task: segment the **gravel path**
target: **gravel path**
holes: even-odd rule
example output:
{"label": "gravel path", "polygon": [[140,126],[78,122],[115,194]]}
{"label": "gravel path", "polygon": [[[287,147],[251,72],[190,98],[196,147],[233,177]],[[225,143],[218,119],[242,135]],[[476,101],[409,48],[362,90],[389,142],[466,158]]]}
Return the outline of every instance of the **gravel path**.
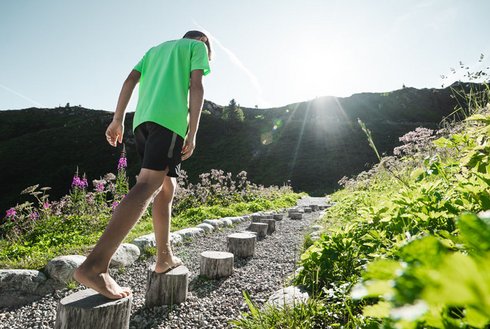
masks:
{"label": "gravel path", "polygon": [[[285,279],[294,272],[304,236],[308,229],[319,216],[318,212],[303,215],[303,220],[295,221],[285,217],[282,221],[276,222],[276,232],[257,242],[254,257],[246,260],[235,259],[234,274],[226,279],[214,280],[203,280],[198,277],[200,253],[207,250],[226,251],[226,236],[231,233],[244,230],[249,223],[242,223],[233,227],[195,238],[191,241],[174,248],[174,253],[182,259],[191,272],[188,298],[185,303],[169,307],[145,308],[144,301],[147,267],[154,262],[153,258],[139,260],[132,266],[121,271],[110,269],[111,273],[122,286],[130,286],[133,291],[133,301],[130,328],[229,328],[228,321],[238,317],[242,311],[248,311],[241,292],[246,290],[256,304],[262,305],[273,292],[283,287]],[[85,288],[79,287],[73,290],[66,289],[58,291],[35,302],[13,309],[0,309],[0,328],[54,328],[57,302],[64,296]]]}

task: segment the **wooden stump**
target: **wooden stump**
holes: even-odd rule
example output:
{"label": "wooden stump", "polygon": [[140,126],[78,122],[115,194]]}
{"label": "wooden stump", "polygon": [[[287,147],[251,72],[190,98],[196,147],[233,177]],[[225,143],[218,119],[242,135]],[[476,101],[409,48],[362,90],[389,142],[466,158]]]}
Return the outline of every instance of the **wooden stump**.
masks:
{"label": "wooden stump", "polygon": [[259,220],[260,223],[266,223],[268,226],[267,230],[267,234],[270,235],[275,231],[275,222],[277,222],[273,219],[266,219],[264,218]]}
{"label": "wooden stump", "polygon": [[284,215],[283,213],[278,213],[280,214],[274,214],[273,217],[274,220],[279,221],[283,219]]}
{"label": "wooden stump", "polygon": [[189,272],[188,268],[182,265],[175,268],[165,273],[155,273],[155,263],[148,268],[145,301],[145,306],[150,307],[164,305],[169,305],[182,303],[186,300],[188,291],[188,284]]}
{"label": "wooden stump", "polygon": [[210,279],[216,279],[230,276],[233,272],[234,257],[232,253],[227,252],[211,251],[206,251],[201,253],[200,262],[200,275],[206,277]]}
{"label": "wooden stump", "polygon": [[256,238],[256,235],[252,233],[235,233],[227,236],[227,243],[229,252],[233,253],[237,257],[241,257],[243,258],[253,256],[254,254]]}
{"label": "wooden stump", "polygon": [[303,215],[303,214],[298,212],[296,213],[290,213],[290,218],[293,220],[301,220]]}
{"label": "wooden stump", "polygon": [[96,329],[129,328],[130,315],[132,302],[132,295],[124,298],[114,300],[106,297],[98,293],[92,289],[85,289],[72,294],[64,298],[58,303],[55,329],[87,329],[85,328]]}
{"label": "wooden stump", "polygon": [[252,231],[257,233],[257,237],[259,238],[263,238],[267,235],[268,225],[267,223],[253,222],[252,222],[249,227],[248,230]]}
{"label": "wooden stump", "polygon": [[291,216],[292,214],[299,213],[304,213],[304,209],[296,208],[292,208],[288,210],[288,215]]}

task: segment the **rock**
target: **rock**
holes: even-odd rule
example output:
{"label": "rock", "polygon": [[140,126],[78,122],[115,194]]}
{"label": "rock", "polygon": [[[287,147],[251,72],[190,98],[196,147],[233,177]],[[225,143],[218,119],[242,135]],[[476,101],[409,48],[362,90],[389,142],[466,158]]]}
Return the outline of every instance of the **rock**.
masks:
{"label": "rock", "polygon": [[233,224],[237,224],[242,222],[243,221],[243,217],[229,217],[229,218]]}
{"label": "rock", "polygon": [[316,241],[320,239],[321,235],[322,234],[318,231],[314,231],[316,232],[312,232],[310,235],[310,237],[312,241]]}
{"label": "rock", "polygon": [[137,245],[141,252],[143,252],[146,248],[151,247],[155,247],[156,245],[155,237],[154,233],[151,233],[137,238],[132,241],[132,244]]}
{"label": "rock", "polygon": [[490,210],[485,210],[487,211],[483,211],[479,213],[478,212],[478,216],[483,219],[490,219]]}
{"label": "rock", "polygon": [[86,257],[79,255],[68,255],[64,256],[60,256],[56,257],[49,261],[47,265],[45,266],[45,270],[48,276],[58,281],[63,283],[67,283],[73,280],[73,273],[77,267],[78,267],[85,261]]}
{"label": "rock", "polygon": [[233,223],[230,218],[221,218],[220,220],[223,224],[224,227],[229,227],[233,226]]}
{"label": "rock", "polygon": [[272,295],[269,298],[266,304],[271,306],[280,308],[285,306],[293,306],[294,304],[303,303],[308,300],[309,296],[307,292],[302,292],[298,287],[292,286],[288,286],[290,287],[283,288],[277,291]]}
{"label": "rock", "polygon": [[320,231],[324,228],[320,225],[313,225],[312,227],[311,225],[311,230],[314,231]]}
{"label": "rock", "polygon": [[112,258],[110,263],[110,267],[114,268],[115,267],[124,267],[128,266],[132,264],[139,258],[140,254],[140,249],[136,245],[129,243],[122,243],[118,248]]}
{"label": "rock", "polygon": [[182,236],[184,240],[189,239],[191,239],[196,236],[204,234],[204,230],[201,228],[195,227],[191,227],[189,228],[181,229],[181,230],[173,232],[174,234],[178,234]]}
{"label": "rock", "polygon": [[183,242],[183,238],[180,234],[176,234],[173,232],[171,232],[170,235],[170,242],[172,245],[173,246],[180,244]]}
{"label": "rock", "polygon": [[249,221],[251,219],[251,215],[245,215],[241,217],[243,218],[243,221]]}
{"label": "rock", "polygon": [[202,222],[205,223],[212,225],[215,229],[223,226],[224,224],[223,222],[217,219],[207,219]]}
{"label": "rock", "polygon": [[60,283],[55,280],[49,279],[42,272],[35,270],[11,269],[2,269],[0,272],[0,307],[6,307],[22,305],[37,300],[46,294],[63,287]]}
{"label": "rock", "polygon": [[214,227],[210,224],[206,223],[202,223],[198,225],[195,227],[203,229],[205,231],[203,232],[209,233],[214,231]]}

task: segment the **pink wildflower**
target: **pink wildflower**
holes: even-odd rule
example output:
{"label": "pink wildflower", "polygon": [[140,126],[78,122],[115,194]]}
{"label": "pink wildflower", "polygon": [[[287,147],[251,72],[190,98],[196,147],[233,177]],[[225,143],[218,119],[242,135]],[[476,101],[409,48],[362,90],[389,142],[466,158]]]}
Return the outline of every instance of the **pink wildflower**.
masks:
{"label": "pink wildflower", "polygon": [[127,158],[124,156],[122,156],[119,160],[117,169],[120,170],[121,170],[127,167]]}
{"label": "pink wildflower", "polygon": [[16,215],[16,211],[15,208],[11,207],[13,208],[11,208],[6,211],[6,217],[12,218]]}

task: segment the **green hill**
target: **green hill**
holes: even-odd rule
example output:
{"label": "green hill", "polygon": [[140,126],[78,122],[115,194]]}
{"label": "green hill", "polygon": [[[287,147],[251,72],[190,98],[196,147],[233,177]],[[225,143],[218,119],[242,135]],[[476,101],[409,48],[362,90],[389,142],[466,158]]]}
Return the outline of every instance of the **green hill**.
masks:
{"label": "green hill", "polygon": [[[337,181],[344,176],[349,176],[364,170],[376,160],[357,122],[357,118],[363,120],[372,132],[376,144],[381,152],[389,152],[399,144],[398,137],[419,126],[433,128],[437,127],[442,118],[450,114],[456,104],[450,89],[423,89],[406,88],[388,93],[364,93],[345,98],[325,97],[277,108],[265,109],[242,108],[245,117],[244,122],[225,120],[223,114],[225,107],[206,101],[198,134],[197,147],[193,157],[183,163],[183,167],[193,181],[201,173],[217,168],[236,173],[242,170],[247,171],[251,180],[264,185],[290,183],[296,191],[304,191],[314,195],[324,194],[337,188]],[[88,109],[81,107],[62,107],[49,109],[0,110],[0,180],[2,184],[0,191],[0,207],[2,211],[20,201],[19,192],[26,187],[35,184],[52,187],[50,194],[54,199],[68,192],[73,174],[77,168],[91,180],[115,171],[121,147],[113,148],[105,142],[104,131],[112,118],[112,112]],[[127,113],[125,140],[128,156],[128,172],[133,183],[139,168],[131,127],[133,113]]]}

